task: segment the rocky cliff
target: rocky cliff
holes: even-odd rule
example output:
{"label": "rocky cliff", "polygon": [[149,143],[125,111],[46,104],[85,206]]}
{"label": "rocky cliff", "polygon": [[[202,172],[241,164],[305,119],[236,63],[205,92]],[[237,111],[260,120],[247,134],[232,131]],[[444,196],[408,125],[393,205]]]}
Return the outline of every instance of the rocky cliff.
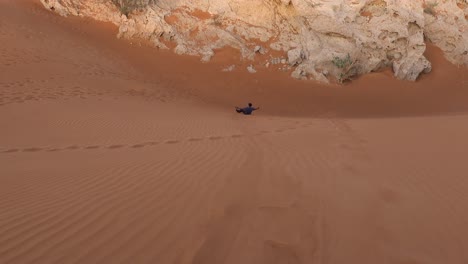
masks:
{"label": "rocky cliff", "polygon": [[279,67],[292,70],[292,77],[304,79],[308,78],[323,81],[336,80],[341,81],[386,67],[392,67],[396,78],[414,81],[420,74],[431,70],[431,63],[424,57],[425,41],[429,40],[442,49],[448,60],[456,64],[468,65],[468,0],[436,0],[432,1],[416,0],[219,0],[215,1],[205,0],[41,0],[44,6],[63,15],[85,16],[104,21],[109,21],[119,26],[119,37],[148,39],[159,48],[173,48],[176,53],[183,54],[199,55],[203,61],[207,61],[216,54],[216,50],[228,46],[238,49],[243,59],[255,61],[266,67]]}

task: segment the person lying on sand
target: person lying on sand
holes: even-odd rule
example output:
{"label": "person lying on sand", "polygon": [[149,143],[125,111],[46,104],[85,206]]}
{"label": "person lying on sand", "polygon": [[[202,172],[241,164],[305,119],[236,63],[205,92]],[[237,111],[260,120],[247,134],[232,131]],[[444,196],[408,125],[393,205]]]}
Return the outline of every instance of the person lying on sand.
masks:
{"label": "person lying on sand", "polygon": [[251,115],[253,111],[257,110],[260,108],[258,107],[256,108],[252,106],[252,103],[248,103],[248,107],[243,108],[235,107],[236,108],[236,112],[239,113],[243,113],[245,115]]}

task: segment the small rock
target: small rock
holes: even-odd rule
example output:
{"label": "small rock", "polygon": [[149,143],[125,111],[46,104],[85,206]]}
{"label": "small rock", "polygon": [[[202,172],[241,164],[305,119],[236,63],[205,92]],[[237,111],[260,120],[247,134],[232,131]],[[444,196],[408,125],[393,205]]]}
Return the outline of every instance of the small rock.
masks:
{"label": "small rock", "polygon": [[402,80],[408,80],[415,81],[421,72],[427,73],[431,71],[432,67],[431,63],[424,57],[422,58],[418,56],[414,56],[412,57],[408,57],[403,60],[398,61],[394,61],[393,65],[393,69],[395,77]]}
{"label": "small rock", "polygon": [[214,55],[214,52],[212,50],[208,50],[201,53],[202,57],[201,61],[203,62],[207,62],[211,60],[211,59]]}
{"label": "small rock", "polygon": [[289,50],[287,54],[288,56],[288,61],[291,66],[295,66],[301,63],[305,57],[305,56],[301,48],[297,48],[295,49]]}
{"label": "small rock", "polygon": [[174,50],[175,53],[180,55],[182,54],[186,54],[188,51],[187,47],[186,47],[183,45],[179,44],[179,46],[178,44]]}
{"label": "small rock", "polygon": [[256,73],[257,72],[253,66],[254,65],[251,65],[247,67],[248,72],[252,73]]}
{"label": "small rock", "polygon": [[235,69],[235,65],[231,65],[227,67],[222,70],[224,72],[231,72]]}
{"label": "small rock", "polygon": [[297,69],[293,72],[292,72],[291,76],[294,78],[298,79],[302,79],[307,78],[307,73],[301,69]]}
{"label": "small rock", "polygon": [[281,59],[279,58],[272,58],[271,60],[271,64],[275,65],[280,63],[281,61]]}
{"label": "small rock", "polygon": [[266,54],[267,50],[261,46],[256,46],[254,49],[254,53],[259,53],[263,55]]}

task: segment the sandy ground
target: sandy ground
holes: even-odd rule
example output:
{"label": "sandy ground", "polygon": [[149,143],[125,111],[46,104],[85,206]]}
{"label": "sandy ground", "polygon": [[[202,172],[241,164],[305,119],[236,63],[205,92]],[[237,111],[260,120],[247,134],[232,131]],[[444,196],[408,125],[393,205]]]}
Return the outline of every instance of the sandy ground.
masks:
{"label": "sandy ground", "polygon": [[[201,64],[197,58],[179,56],[115,39],[115,27],[77,18],[62,18],[44,9],[32,0],[0,0],[0,263],[195,263],[206,264],[233,263],[405,263],[468,263],[468,98],[467,69],[450,65],[436,48],[430,47],[427,55],[434,65],[434,71],[414,83],[393,80],[389,71],[370,74],[343,86],[326,85],[292,80],[284,73],[264,69],[254,75],[242,70],[224,74],[221,69],[233,63],[232,51],[220,51],[212,63]],[[233,106],[252,101],[263,109],[246,118],[233,112]],[[237,69],[242,69],[248,62],[241,62]]]}

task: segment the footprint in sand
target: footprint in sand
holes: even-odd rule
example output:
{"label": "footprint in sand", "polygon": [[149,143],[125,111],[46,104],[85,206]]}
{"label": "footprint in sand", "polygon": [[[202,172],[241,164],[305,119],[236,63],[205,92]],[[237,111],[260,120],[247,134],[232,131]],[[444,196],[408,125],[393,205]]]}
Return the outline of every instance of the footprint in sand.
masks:
{"label": "footprint in sand", "polygon": [[189,138],[188,141],[193,142],[201,141],[204,139],[202,138]]}
{"label": "footprint in sand", "polygon": [[79,149],[79,146],[75,145],[71,145],[73,146],[69,146],[64,149],[71,150],[75,150]]}
{"label": "footprint in sand", "polygon": [[20,150],[18,149],[9,149],[2,152],[3,153],[12,153],[17,152]]}
{"label": "footprint in sand", "polygon": [[37,152],[43,150],[42,148],[38,148],[34,147],[32,148],[28,148],[21,150],[24,152]]}
{"label": "footprint in sand", "polygon": [[263,250],[264,263],[282,263],[295,264],[300,262],[298,255],[294,247],[291,245],[276,241],[272,240],[265,240]]}
{"label": "footprint in sand", "polygon": [[126,145],[112,145],[107,148],[109,149],[117,149],[122,148]]}
{"label": "footprint in sand", "polygon": [[53,148],[46,151],[51,152],[57,152],[63,150],[58,148],[57,148]]}
{"label": "footprint in sand", "polygon": [[92,145],[94,146],[89,146],[85,147],[85,149],[90,150],[92,150],[100,148],[100,146],[96,145]]}

